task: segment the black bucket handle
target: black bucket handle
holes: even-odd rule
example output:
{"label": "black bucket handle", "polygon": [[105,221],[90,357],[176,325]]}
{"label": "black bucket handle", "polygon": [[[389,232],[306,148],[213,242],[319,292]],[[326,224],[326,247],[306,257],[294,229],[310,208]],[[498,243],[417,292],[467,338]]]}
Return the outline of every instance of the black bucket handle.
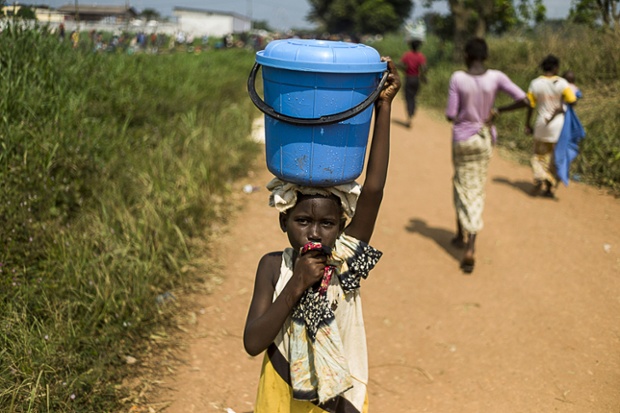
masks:
{"label": "black bucket handle", "polygon": [[256,62],[251,71],[248,79],[247,86],[250,97],[255,106],[265,114],[275,119],[296,125],[308,126],[325,125],[334,124],[346,120],[355,116],[367,109],[376,99],[379,95],[389,75],[389,71],[385,71],[377,87],[364,101],[350,109],[336,114],[322,116],[318,118],[302,118],[294,117],[283,114],[277,112],[263,101],[257,93],[255,87],[255,81],[258,70],[261,65]]}

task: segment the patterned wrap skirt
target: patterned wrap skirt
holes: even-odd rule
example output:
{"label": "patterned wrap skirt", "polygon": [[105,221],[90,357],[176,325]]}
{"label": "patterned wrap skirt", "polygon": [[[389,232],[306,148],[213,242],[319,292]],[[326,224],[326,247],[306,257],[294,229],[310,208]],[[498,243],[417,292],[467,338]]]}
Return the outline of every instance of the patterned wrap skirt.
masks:
{"label": "patterned wrap skirt", "polygon": [[454,202],[457,216],[462,228],[466,233],[474,234],[480,231],[483,227],[482,213],[484,208],[485,196],[485,187],[489,162],[492,155],[492,137],[489,129],[485,127],[476,134],[463,142],[453,142],[452,151],[452,156],[454,168],[453,187]]}
{"label": "patterned wrap skirt", "polygon": [[554,186],[557,184],[557,175],[554,156],[555,143],[551,142],[546,142],[534,140],[533,150],[533,154],[531,158],[531,164],[535,182],[542,182],[547,181]]}

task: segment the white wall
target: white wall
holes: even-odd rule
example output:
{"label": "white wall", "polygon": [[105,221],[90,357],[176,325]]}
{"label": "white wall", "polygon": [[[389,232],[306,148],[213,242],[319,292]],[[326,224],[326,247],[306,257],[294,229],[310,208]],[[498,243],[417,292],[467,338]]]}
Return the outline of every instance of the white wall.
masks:
{"label": "white wall", "polygon": [[230,33],[235,33],[248,31],[252,28],[249,21],[238,18],[232,15],[222,15],[188,11],[176,10],[175,15],[177,19],[179,30],[198,36],[208,35],[211,36],[224,36]]}

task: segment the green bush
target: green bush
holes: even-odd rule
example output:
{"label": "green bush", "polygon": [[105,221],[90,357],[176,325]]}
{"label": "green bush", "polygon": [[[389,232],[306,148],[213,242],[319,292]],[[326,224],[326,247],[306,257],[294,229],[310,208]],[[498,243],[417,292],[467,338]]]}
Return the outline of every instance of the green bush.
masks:
{"label": "green bush", "polygon": [[0,34],[0,138],[0,215],[3,221],[0,232],[0,326],[0,405],[16,412],[118,411],[121,395],[117,386],[125,372],[123,359],[144,347],[146,338],[171,315],[161,297],[189,282],[187,268],[193,256],[192,237],[205,237],[209,227],[227,218],[226,200],[233,180],[246,173],[260,147],[248,138],[253,118],[257,115],[245,93],[245,81],[253,60],[253,54],[239,50],[192,54],[153,55],[101,54],[72,49],[42,28],[26,31],[13,24]]}

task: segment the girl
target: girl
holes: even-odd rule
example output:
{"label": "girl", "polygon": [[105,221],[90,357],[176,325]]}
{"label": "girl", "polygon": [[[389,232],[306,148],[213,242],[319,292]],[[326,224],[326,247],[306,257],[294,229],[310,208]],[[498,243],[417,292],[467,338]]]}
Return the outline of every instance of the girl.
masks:
{"label": "girl", "polygon": [[414,39],[409,42],[410,50],[404,53],[400,61],[400,67],[404,70],[406,75],[405,82],[405,98],[406,102],[408,119],[406,125],[409,129],[416,110],[416,99],[420,86],[420,82],[426,83],[426,57],[419,50],[422,44],[422,40]]}
{"label": "girl", "polygon": [[[271,191],[270,204],[278,209],[280,228],[287,234],[291,248],[264,255],[258,265],[253,295],[248,314],[244,334],[244,347],[252,357],[266,350],[254,413],[305,412],[367,412],[367,364],[366,343],[359,288],[361,277],[365,278],[381,256],[380,252],[368,245],[382,199],[388,169],[391,104],[400,87],[400,79],[393,63],[389,58],[381,58],[388,63],[389,77],[375,104],[375,122],[363,190],[355,183],[326,188],[304,187],[274,179],[268,186]],[[347,217],[352,220],[345,226]]]}
{"label": "girl", "polygon": [[[575,103],[577,98],[568,81],[558,76],[560,61],[555,55],[549,55],[539,64],[544,74],[531,81],[528,90],[528,95],[531,105],[527,113],[525,129],[526,133],[534,137],[534,147],[531,162],[535,184],[531,194],[535,196],[539,195],[544,182],[545,190],[542,196],[554,198],[553,188],[557,187],[557,173],[553,153],[564,124],[564,112],[563,103],[571,105]],[[537,114],[534,129],[531,125],[531,120],[534,109]]]}
{"label": "girl", "polygon": [[[485,197],[485,186],[488,167],[496,134],[492,121],[499,113],[527,107],[529,103],[525,93],[502,72],[497,70],[487,69],[484,63],[488,56],[488,48],[484,39],[474,38],[467,42],[465,49],[465,62],[468,70],[454,72],[450,80],[446,118],[453,123],[452,158],[454,167],[453,190],[455,207],[457,214],[457,235],[452,241],[453,245],[465,249],[460,268],[466,273],[471,273],[474,268],[475,260],[474,256],[476,236],[483,226],[482,215]],[[500,90],[513,98],[513,103],[497,108],[493,108],[496,97]]]}

